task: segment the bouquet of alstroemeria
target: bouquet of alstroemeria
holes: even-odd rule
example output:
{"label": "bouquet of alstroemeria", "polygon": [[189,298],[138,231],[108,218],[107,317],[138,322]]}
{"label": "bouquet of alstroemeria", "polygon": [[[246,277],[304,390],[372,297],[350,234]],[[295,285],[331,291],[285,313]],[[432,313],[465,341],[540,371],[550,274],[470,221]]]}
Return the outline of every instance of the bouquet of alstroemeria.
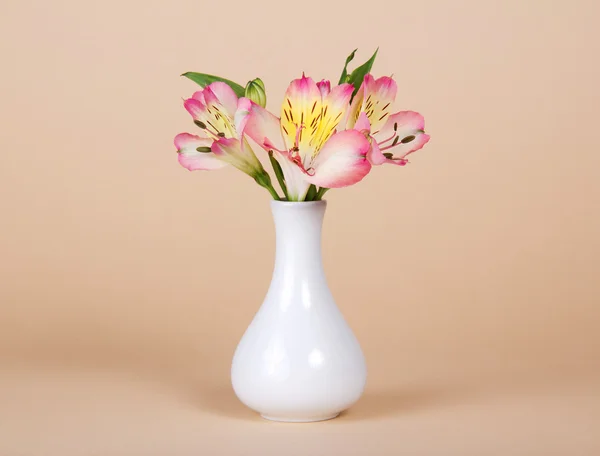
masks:
{"label": "bouquet of alstroemeria", "polygon": [[[402,111],[390,114],[397,90],[396,82],[390,77],[385,76],[375,79],[370,73],[377,52],[366,62],[349,74],[347,67],[354,57],[355,50],[346,60],[338,85],[333,87],[328,79],[317,82],[303,74],[301,78],[293,80],[285,93],[279,117],[266,110],[266,93],[262,79],[254,79],[244,87],[226,79],[206,74],[190,72],[183,74],[203,87],[183,103],[200,130],[198,135],[182,133],[174,137],[180,164],[190,170],[212,170],[232,165],[250,176],[277,200],[300,201],[319,201],[328,189],[348,186],[357,183],[369,173],[373,165],[388,163],[402,166],[408,163],[407,156],[427,143],[430,137],[424,131],[424,119],[418,112]],[[283,196],[276,191],[270,177],[250,145],[249,139],[266,151]]]}

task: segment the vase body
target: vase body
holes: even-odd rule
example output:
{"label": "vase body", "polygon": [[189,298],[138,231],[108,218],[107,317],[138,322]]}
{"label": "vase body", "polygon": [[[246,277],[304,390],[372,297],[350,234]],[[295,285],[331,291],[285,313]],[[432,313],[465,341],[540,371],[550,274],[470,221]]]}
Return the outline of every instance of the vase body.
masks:
{"label": "vase body", "polygon": [[366,380],[366,366],[360,345],[336,305],[326,282],[321,259],[321,228],[326,206],[326,201],[306,202],[291,202],[271,201],[276,230],[276,254],[274,271],[270,287],[263,303],[238,345],[232,363],[232,385],[237,396],[245,405],[261,414],[265,418],[278,421],[299,422],[319,421],[333,418],[357,401],[363,392]]}

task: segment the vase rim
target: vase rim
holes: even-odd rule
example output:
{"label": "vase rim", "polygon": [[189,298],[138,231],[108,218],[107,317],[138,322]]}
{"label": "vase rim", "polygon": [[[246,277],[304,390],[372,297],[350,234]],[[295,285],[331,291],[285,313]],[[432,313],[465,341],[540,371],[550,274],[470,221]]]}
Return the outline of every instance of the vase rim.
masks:
{"label": "vase rim", "polygon": [[283,201],[271,200],[271,206],[288,207],[298,207],[319,206],[324,206],[327,204],[327,200],[311,201]]}

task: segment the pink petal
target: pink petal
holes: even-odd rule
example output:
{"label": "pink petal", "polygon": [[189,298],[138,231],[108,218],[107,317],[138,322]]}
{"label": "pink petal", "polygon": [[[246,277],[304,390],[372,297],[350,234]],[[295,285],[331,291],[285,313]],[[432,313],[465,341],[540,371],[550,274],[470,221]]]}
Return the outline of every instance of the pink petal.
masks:
{"label": "pink petal", "polygon": [[[408,155],[421,149],[424,145],[428,143],[430,139],[430,135],[424,133],[420,133],[416,135],[416,138],[410,143],[403,146],[409,146],[407,151],[402,154],[402,157],[406,157]],[[396,155],[396,153],[393,154]]]}
{"label": "pink petal", "polygon": [[365,131],[370,132],[371,128],[371,126],[368,118],[366,114],[367,113],[361,112],[354,126],[354,129],[360,131]]}
{"label": "pink petal", "polygon": [[385,76],[381,77],[376,80],[369,74],[364,77],[365,78],[364,82],[366,86],[366,93],[374,95],[378,100],[388,102],[394,102],[397,94],[397,84],[391,77]]}
{"label": "pink petal", "polygon": [[195,120],[199,120],[202,116],[206,109],[206,106],[196,98],[189,98],[184,101],[184,106],[185,108]]}
{"label": "pink petal", "polygon": [[381,130],[376,136],[379,146],[384,152],[389,150],[389,153],[393,153],[394,158],[403,158],[412,153],[422,148],[429,140],[430,136],[424,133],[424,119],[422,115],[413,111],[403,111],[392,115]]}
{"label": "pink petal", "polygon": [[201,102],[201,103],[205,105],[206,104],[204,94],[204,89],[197,91],[193,94],[192,98],[197,100]]}
{"label": "pink petal", "polygon": [[[235,109],[229,113],[228,108],[223,106],[213,91],[208,86],[201,92],[197,92],[190,98],[184,101],[184,106],[194,119],[205,125],[206,130],[216,139],[220,132],[229,137],[233,137],[237,136],[234,125]],[[237,107],[237,97],[234,106]]]}
{"label": "pink petal", "polygon": [[181,133],[175,137],[174,142],[178,152],[178,160],[181,165],[190,171],[197,170],[212,170],[224,167],[226,163],[220,160],[211,152],[198,152],[197,147],[211,147],[212,140],[187,133]]}
{"label": "pink petal", "polygon": [[320,97],[320,91],[317,85],[311,77],[307,77],[303,74],[301,78],[295,79],[291,82],[286,92],[285,97],[297,102],[300,105],[312,105],[311,101],[316,98]]}
{"label": "pink petal", "polygon": [[309,128],[321,112],[322,99],[321,92],[312,78],[303,75],[302,78],[296,79],[292,81],[285,94],[280,117],[281,119],[282,133],[288,150],[292,149],[298,141],[299,154],[303,161],[307,161],[307,157],[312,156],[313,148],[310,144],[312,139],[307,128],[303,129],[301,136],[298,128],[301,124]]}
{"label": "pink petal", "polygon": [[318,88],[321,93],[322,98],[324,98],[330,93],[331,89],[331,84],[329,80],[324,80],[324,79],[316,84]]}
{"label": "pink petal", "polygon": [[369,142],[362,133],[355,130],[346,130],[335,134],[329,139],[311,164],[313,169],[309,169],[307,180],[315,185],[328,188],[337,188],[352,185],[358,182],[369,173],[371,166],[366,156],[370,148]]}
{"label": "pink petal", "polygon": [[387,164],[391,164],[399,166],[404,166],[408,164],[408,160],[402,158],[394,159],[396,158],[392,159],[386,159],[385,163]]}
{"label": "pink petal", "polygon": [[218,81],[210,84],[206,86],[204,95],[207,97],[211,95],[215,97],[220,104],[225,108],[227,112],[232,118],[237,108],[238,98],[232,88],[227,84],[223,82]]}
{"label": "pink petal", "polygon": [[244,130],[249,116],[252,109],[253,102],[247,98],[243,97],[238,99],[237,107],[234,118],[235,129],[240,137],[244,134]]}
{"label": "pink petal", "polygon": [[[396,130],[397,131],[399,136],[401,131],[412,132],[420,130],[424,130],[424,117],[417,112],[411,111],[400,111],[390,116],[390,117],[379,133],[382,138],[392,136]],[[394,124],[398,124],[395,131],[394,128]]]}
{"label": "pink petal", "polygon": [[268,151],[270,150],[287,151],[282,135],[279,119],[268,111],[254,103],[250,113],[247,117],[243,132],[259,145]]}
{"label": "pink petal", "polygon": [[362,110],[367,113],[374,133],[378,132],[385,124],[393,103],[395,100],[397,92],[397,86],[395,81],[391,77],[384,76],[376,80],[368,73],[364,80],[365,89]]}
{"label": "pink petal", "polygon": [[328,111],[333,108],[336,112],[343,111],[349,108],[349,103],[354,89],[351,84],[345,83],[334,87],[324,100],[324,105],[329,107]]}
{"label": "pink petal", "polygon": [[367,154],[367,158],[371,164],[376,165],[380,165],[387,162],[385,161],[389,160],[384,156],[375,140],[371,140],[371,148]]}

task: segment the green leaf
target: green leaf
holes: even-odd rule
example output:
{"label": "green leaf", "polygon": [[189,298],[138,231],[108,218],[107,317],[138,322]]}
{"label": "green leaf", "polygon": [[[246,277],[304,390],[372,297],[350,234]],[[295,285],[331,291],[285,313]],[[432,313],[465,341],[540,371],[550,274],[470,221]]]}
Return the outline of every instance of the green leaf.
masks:
{"label": "green leaf", "polygon": [[240,85],[234,82],[227,79],[212,75],[201,73],[191,72],[187,72],[181,75],[195,82],[203,88],[210,83],[218,81],[223,82],[227,84],[231,87],[238,97],[243,97],[245,93],[245,89]]}
{"label": "green leaf", "polygon": [[353,59],[357,50],[356,48],[347,58],[345,62],[345,65],[341,74],[338,84],[340,84],[345,83],[348,75],[347,71],[347,67],[348,65]]}
{"label": "green leaf", "polygon": [[313,184],[311,184],[308,190],[304,200],[307,201],[313,201],[315,198],[317,194],[317,190],[315,185]]}
{"label": "green leaf", "polygon": [[356,95],[364,79],[365,75],[371,71],[372,67],[378,52],[378,48],[374,53],[370,59],[360,66],[353,71],[348,78],[348,82],[354,86],[354,91],[352,95],[352,99]]}

